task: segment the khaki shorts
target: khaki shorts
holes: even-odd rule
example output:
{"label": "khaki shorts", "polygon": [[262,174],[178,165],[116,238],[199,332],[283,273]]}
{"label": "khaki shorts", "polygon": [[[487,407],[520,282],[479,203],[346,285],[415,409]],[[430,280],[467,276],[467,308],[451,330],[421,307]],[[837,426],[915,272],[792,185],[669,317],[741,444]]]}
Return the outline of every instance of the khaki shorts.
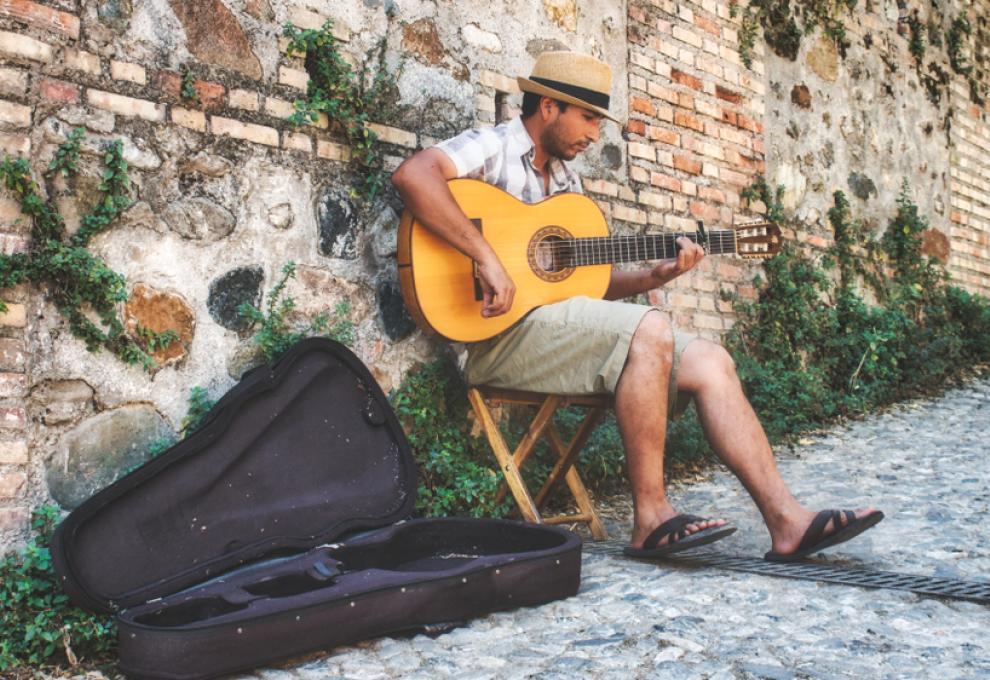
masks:
{"label": "khaki shorts", "polygon": [[[465,376],[467,383],[553,394],[587,394],[614,393],[625,365],[632,338],[644,315],[656,307],[584,297],[575,297],[565,301],[538,307],[518,323],[495,338],[469,345]],[[681,353],[694,336],[675,331],[675,347],[669,399],[670,415],[676,416],[687,407],[687,395],[678,395],[676,385],[676,374]]]}

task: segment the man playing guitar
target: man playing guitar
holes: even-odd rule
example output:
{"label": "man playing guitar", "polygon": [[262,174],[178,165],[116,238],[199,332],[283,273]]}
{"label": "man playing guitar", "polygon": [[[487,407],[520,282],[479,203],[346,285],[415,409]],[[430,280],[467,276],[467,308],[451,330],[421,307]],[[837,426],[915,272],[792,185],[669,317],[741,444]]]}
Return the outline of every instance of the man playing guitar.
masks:
{"label": "man playing guitar", "polygon": [[[465,376],[469,383],[557,394],[614,393],[617,422],[625,447],[634,507],[634,525],[627,553],[634,556],[660,556],[720,539],[736,530],[724,520],[677,514],[666,495],[663,471],[664,444],[668,415],[677,415],[689,398],[694,398],[704,433],[718,456],[742,482],[763,515],[773,543],[766,559],[789,561],[849,539],[878,523],[884,515],[875,509],[812,512],[794,499],[777,470],[769,442],[741,387],[731,356],[721,345],[675,331],[665,315],[654,307],[618,301],[663,285],[696,266],[706,252],[689,238],[679,238],[677,256],[635,271],[613,269],[604,300],[577,297],[539,307],[496,337],[469,345]],[[391,178],[411,214],[428,229],[474,261],[483,293],[482,317],[504,315],[512,306],[516,286],[483,234],[461,211],[446,181],[467,176],[497,186],[525,203],[534,203],[562,192],[582,192],[580,178],[565,164],[598,140],[602,119],[616,120],[608,112],[612,74],[608,65],[591,56],[570,52],[547,52],[537,58],[531,77],[517,79],[524,94],[522,115],[492,128],[472,130],[409,157]]]}

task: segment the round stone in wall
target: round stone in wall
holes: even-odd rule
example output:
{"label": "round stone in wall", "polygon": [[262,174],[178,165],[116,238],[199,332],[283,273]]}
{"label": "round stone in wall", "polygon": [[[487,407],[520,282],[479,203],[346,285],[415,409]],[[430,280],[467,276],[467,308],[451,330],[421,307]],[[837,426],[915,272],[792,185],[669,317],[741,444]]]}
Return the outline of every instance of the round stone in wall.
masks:
{"label": "round stone in wall", "polygon": [[408,335],[416,327],[406,310],[398,284],[392,280],[382,280],[376,290],[376,300],[386,333],[393,340],[400,340]]}
{"label": "round stone in wall", "polygon": [[197,197],[180,201],[169,205],[164,212],[164,218],[171,229],[184,238],[196,240],[215,241],[226,237],[234,230],[236,223],[234,216],[226,209],[205,198]]}
{"label": "round stone in wall", "polygon": [[62,436],[52,458],[47,462],[46,477],[50,494],[63,508],[74,509],[95,493],[136,467],[150,459],[149,449],[156,440],[163,438],[174,439],[175,434],[162,416],[150,405],[128,405],[89,418]]}
{"label": "round stone in wall", "polygon": [[97,7],[97,15],[101,22],[114,29],[120,31],[124,31],[128,26],[132,13],[132,7],[131,0],[100,0],[96,3]]}
{"label": "round stone in wall", "polygon": [[288,229],[293,226],[294,219],[294,215],[291,203],[283,202],[269,209],[268,214],[268,220],[271,225],[277,229],[284,230]]}
{"label": "round stone in wall", "polygon": [[325,191],[317,204],[317,218],[320,252],[326,256],[345,259],[356,259],[356,235],[358,219],[353,205],[344,192],[332,188]]}
{"label": "round stone in wall", "polygon": [[214,280],[210,285],[207,304],[210,315],[219,324],[225,328],[236,331],[246,330],[250,322],[240,314],[237,307],[246,302],[257,305],[260,300],[264,272],[260,266],[238,267],[230,271]]}
{"label": "round stone in wall", "polygon": [[604,166],[614,170],[620,168],[622,164],[622,153],[620,148],[614,144],[605,144],[601,151],[601,159]]}
{"label": "round stone in wall", "polygon": [[177,294],[159,291],[144,283],[135,283],[129,300],[125,303],[124,314],[125,322],[128,330],[139,342],[143,342],[139,329],[159,333],[173,330],[178,336],[178,340],[151,353],[152,358],[159,367],[167,363],[175,363],[185,357],[192,342],[195,325],[195,315],[183,298]]}

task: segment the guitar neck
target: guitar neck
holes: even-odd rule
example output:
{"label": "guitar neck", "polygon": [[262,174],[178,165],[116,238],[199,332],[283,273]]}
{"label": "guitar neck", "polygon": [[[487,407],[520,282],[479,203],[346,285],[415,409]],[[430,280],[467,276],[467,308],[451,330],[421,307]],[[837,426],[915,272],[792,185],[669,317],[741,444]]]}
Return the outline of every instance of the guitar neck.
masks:
{"label": "guitar neck", "polygon": [[716,230],[706,232],[704,239],[696,232],[690,232],[566,239],[571,251],[573,265],[579,266],[668,259],[676,257],[678,248],[676,240],[684,236],[697,244],[701,240],[708,254],[733,254],[737,252],[736,236],[733,230]]}

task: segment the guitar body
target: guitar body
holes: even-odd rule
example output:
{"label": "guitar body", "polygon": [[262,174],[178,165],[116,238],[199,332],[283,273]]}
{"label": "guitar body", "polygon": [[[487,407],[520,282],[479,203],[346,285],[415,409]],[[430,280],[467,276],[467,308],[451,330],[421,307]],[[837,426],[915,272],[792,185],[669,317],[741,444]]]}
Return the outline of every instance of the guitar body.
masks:
{"label": "guitar body", "polygon": [[536,307],[581,295],[602,298],[608,287],[612,266],[608,264],[576,267],[562,266],[558,255],[560,239],[609,236],[604,215],[590,198],[576,193],[559,194],[536,204],[525,204],[503,191],[478,180],[458,179],[447,183],[456,201],[466,216],[474,221],[496,253],[517,287],[514,301],[509,313],[491,318],[481,317],[482,299],[472,260],[455,249],[415,220],[407,210],[403,215],[398,232],[398,259],[400,282],[405,304],[419,326],[454,341],[471,342],[490,338],[505,330]]}

